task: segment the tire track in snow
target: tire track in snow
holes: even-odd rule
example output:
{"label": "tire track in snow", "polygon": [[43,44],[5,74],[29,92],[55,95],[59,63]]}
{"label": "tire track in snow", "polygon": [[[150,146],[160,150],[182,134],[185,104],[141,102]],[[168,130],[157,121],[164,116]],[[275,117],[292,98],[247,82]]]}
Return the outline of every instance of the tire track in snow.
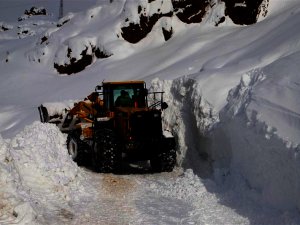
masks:
{"label": "tire track in snow", "polygon": [[137,209],[133,203],[133,199],[135,199],[138,192],[137,189],[137,184],[135,180],[127,176],[108,174],[100,174],[85,170],[84,174],[90,187],[84,189],[91,191],[89,193],[92,197],[84,202],[77,202],[73,207],[73,211],[80,211],[70,224],[111,224],[115,225],[122,224],[135,224],[136,219],[136,213]]}
{"label": "tire track in snow", "polygon": [[123,224],[128,224],[137,225],[144,224],[148,225],[157,224],[163,225],[178,224],[221,224],[225,223],[244,224],[250,224],[248,219],[238,214],[231,208],[220,204],[217,196],[207,190],[205,185],[211,186],[215,185],[213,181],[204,181],[197,177],[191,170],[184,172],[180,168],[176,168],[172,173],[147,174],[115,175],[109,174],[99,174],[88,171],[84,171],[86,177],[91,191],[92,198],[84,203],[78,202],[73,206],[73,210],[79,212],[75,218],[67,224],[112,224],[116,225]]}

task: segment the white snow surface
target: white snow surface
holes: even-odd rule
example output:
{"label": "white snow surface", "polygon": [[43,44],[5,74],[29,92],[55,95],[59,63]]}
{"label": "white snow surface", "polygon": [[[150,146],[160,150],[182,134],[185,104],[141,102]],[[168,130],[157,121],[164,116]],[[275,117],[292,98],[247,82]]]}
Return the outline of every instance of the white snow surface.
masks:
{"label": "white snow surface", "polygon": [[[113,0],[86,1],[84,5],[78,1],[65,0],[65,17],[58,21],[58,1],[2,0],[0,4],[0,25],[10,29],[0,32],[0,224],[300,224],[300,163],[299,159],[300,143],[300,41],[300,3],[295,0],[284,1],[270,0],[267,18],[260,17],[259,23],[249,26],[235,26],[228,17],[219,27],[214,26],[215,20],[223,15],[224,3],[217,4],[200,24],[184,24],[175,17],[160,19],[146,38],[136,44],[130,44],[121,38],[121,26],[126,24],[125,19],[138,22],[137,5],[145,5],[149,1]],[[175,135],[177,142],[178,166],[172,173],[115,175],[109,174],[97,174],[76,165],[68,155],[65,144],[66,138],[54,125],[40,123],[37,106],[43,103],[54,111],[69,106],[76,100],[82,99],[104,80],[125,80],[130,79],[145,79],[150,89],[165,90],[164,99],[170,107],[164,112],[164,125]],[[59,75],[53,67],[54,63],[69,63],[67,48],[72,48],[72,57],[79,59],[85,47],[91,52],[93,46],[97,46],[114,55],[105,59],[94,59],[92,64],[80,73],[69,76]],[[34,16],[18,22],[24,11],[32,6],[45,7],[49,13],[45,16]],[[169,2],[156,0],[149,4],[146,14],[151,16],[160,6],[164,13],[172,10]],[[166,43],[160,29],[172,27],[175,33]],[[70,20],[58,28],[57,22],[61,23]],[[47,37],[47,41],[42,43],[42,37]]]}

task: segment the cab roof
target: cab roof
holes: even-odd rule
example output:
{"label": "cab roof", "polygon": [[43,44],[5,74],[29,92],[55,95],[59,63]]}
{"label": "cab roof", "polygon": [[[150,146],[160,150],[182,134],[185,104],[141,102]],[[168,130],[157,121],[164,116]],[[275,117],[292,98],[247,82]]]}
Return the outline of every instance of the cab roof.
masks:
{"label": "cab roof", "polygon": [[107,82],[103,82],[103,85],[111,84],[112,85],[119,85],[134,84],[143,84],[146,82],[139,80],[133,80],[129,81],[119,81]]}

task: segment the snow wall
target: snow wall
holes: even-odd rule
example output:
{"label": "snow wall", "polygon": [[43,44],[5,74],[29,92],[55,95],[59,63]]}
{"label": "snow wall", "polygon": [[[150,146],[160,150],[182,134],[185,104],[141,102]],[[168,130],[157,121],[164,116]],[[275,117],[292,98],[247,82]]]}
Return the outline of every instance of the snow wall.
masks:
{"label": "snow wall", "polygon": [[171,128],[178,141],[178,163],[187,168],[192,168],[194,172],[203,178],[209,177],[210,171],[216,181],[229,188],[238,189],[242,184],[247,186],[251,191],[255,192],[256,199],[272,207],[283,210],[300,209],[300,160],[299,156],[300,126],[300,79],[298,73],[300,69],[298,62],[300,58],[300,53],[295,53],[277,60],[265,67],[252,70],[242,75],[240,83],[229,92],[226,105],[218,114],[201,93],[201,83],[187,77],[182,78],[172,81],[164,81],[154,80],[151,86],[157,89],[162,89],[169,93],[165,100],[169,103],[169,108],[165,113],[165,125]]}
{"label": "snow wall", "polygon": [[300,132],[299,128],[300,122],[299,111],[300,113],[300,102],[298,97],[300,92],[298,72],[300,68],[296,62],[299,60],[299,54],[294,54],[276,61],[265,68],[250,71],[242,76],[240,84],[229,93],[227,106],[220,112],[220,123],[215,126],[210,135],[211,145],[207,148],[214,160],[215,170],[215,175],[219,177],[227,178],[234,183],[239,183],[238,177],[243,177],[250,188],[255,190],[261,194],[262,200],[274,207],[284,209],[290,209],[296,207],[300,209],[299,187],[300,183],[300,165],[299,152],[300,148],[299,144]]}

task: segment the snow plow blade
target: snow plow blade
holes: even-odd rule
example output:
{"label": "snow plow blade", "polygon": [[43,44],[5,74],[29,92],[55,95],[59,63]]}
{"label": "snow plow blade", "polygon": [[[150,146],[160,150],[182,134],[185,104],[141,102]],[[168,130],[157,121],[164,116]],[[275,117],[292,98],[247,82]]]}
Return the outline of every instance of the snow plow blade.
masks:
{"label": "snow plow blade", "polygon": [[59,113],[56,113],[58,112],[53,113],[53,108],[47,109],[48,108],[43,105],[40,105],[38,108],[39,113],[40,117],[40,121],[43,123],[51,123],[57,125],[61,132],[66,133],[68,133],[70,129],[70,126],[73,126],[75,122],[73,116],[69,114],[67,110],[65,109],[60,110],[63,112]]}
{"label": "snow plow blade", "polygon": [[40,121],[43,123],[49,122],[49,116],[47,108],[42,105],[41,104],[38,108],[40,117]]}

